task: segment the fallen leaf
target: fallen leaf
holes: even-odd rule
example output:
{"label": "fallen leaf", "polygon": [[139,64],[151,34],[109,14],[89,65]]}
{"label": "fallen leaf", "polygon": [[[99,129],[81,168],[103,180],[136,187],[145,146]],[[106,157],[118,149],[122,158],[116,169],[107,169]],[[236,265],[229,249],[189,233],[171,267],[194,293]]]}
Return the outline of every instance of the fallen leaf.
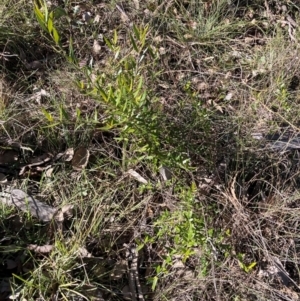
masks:
{"label": "fallen leaf", "polygon": [[[15,292],[15,293],[10,295],[9,298],[11,300],[19,300],[19,298],[21,294],[21,292]],[[22,301],[28,301],[24,298],[22,298]]]}
{"label": "fallen leaf", "polygon": [[88,149],[84,147],[79,147],[75,152],[72,161],[72,165],[73,169],[79,171],[83,169],[87,166],[89,160],[90,154]]}
{"label": "fallen leaf", "polygon": [[61,211],[66,219],[68,219],[72,217],[74,213],[73,211],[74,207],[73,205],[64,205],[61,209]]}
{"label": "fallen leaf", "polygon": [[162,176],[163,180],[166,181],[172,179],[172,174],[169,168],[165,166],[161,166],[163,167],[160,167],[159,171],[161,176]]}
{"label": "fallen leaf", "polygon": [[30,159],[30,164],[28,164],[22,167],[19,173],[19,175],[23,175],[24,174],[26,169],[29,168],[36,166],[39,166],[44,164],[48,162],[53,158],[52,154],[48,153],[46,153],[41,155]]}
{"label": "fallen leaf", "polygon": [[92,257],[92,254],[88,252],[86,248],[82,247],[81,246],[78,250],[79,253],[81,257],[85,257],[84,258],[88,257]]}
{"label": "fallen leaf", "polygon": [[97,14],[95,17],[93,22],[96,24],[99,24],[100,22],[100,17],[101,19],[100,15]]}
{"label": "fallen leaf", "polygon": [[66,162],[68,162],[72,160],[74,155],[74,149],[72,148],[68,148],[65,152],[61,152],[56,155],[55,160],[57,160],[61,159]]}
{"label": "fallen leaf", "polygon": [[223,114],[223,111],[221,106],[219,105],[214,101],[212,102],[214,107],[220,112]]}
{"label": "fallen leaf", "polygon": [[84,12],[82,15],[82,20],[86,23],[90,23],[92,16],[93,15],[89,12]]}
{"label": "fallen leaf", "polygon": [[32,95],[24,100],[27,102],[33,100],[35,100],[40,106],[42,98],[49,98],[50,96],[50,94],[45,90],[43,89],[39,89],[41,90],[34,91],[33,95]]}
{"label": "fallen leaf", "polygon": [[51,168],[47,168],[45,174],[45,175],[47,178],[51,178],[52,174],[54,170],[54,167],[49,167]]}
{"label": "fallen leaf", "polygon": [[129,18],[122,8],[118,5],[116,5],[116,6],[120,13],[122,22],[124,23],[128,23],[130,20]]}
{"label": "fallen leaf", "polygon": [[30,159],[30,164],[28,165],[32,166],[36,166],[41,165],[49,161],[52,157],[52,155],[48,153],[47,153],[40,155],[41,156],[34,157]]}
{"label": "fallen leaf", "polygon": [[100,54],[101,50],[101,47],[98,41],[95,39],[93,43],[93,51],[94,55],[96,55]]}
{"label": "fallen leaf", "polygon": [[192,269],[189,269],[185,270],[185,271],[183,275],[183,279],[186,281],[193,281],[191,280],[195,279],[195,275],[193,270]]}
{"label": "fallen leaf", "polygon": [[79,61],[79,66],[82,68],[86,66],[87,66],[88,62],[88,58],[86,57],[82,59]]}
{"label": "fallen leaf", "polygon": [[46,245],[40,246],[33,244],[31,244],[27,246],[27,249],[38,253],[50,253],[53,249],[53,245]]}
{"label": "fallen leaf", "polygon": [[47,222],[51,221],[53,217],[57,211],[57,209],[43,203],[38,200],[27,194],[23,191],[19,189],[14,189],[7,193],[2,193],[0,197],[0,201],[4,204],[11,206],[15,206],[19,209],[24,212],[30,212],[32,216],[37,218],[42,221]]}
{"label": "fallen leaf", "polygon": [[233,96],[233,93],[229,92],[225,97],[224,100],[227,101],[231,100]]}
{"label": "fallen leaf", "polygon": [[172,267],[175,268],[181,268],[179,269],[185,268],[185,266],[183,262],[181,261],[183,260],[177,259],[176,259],[173,264]]}
{"label": "fallen leaf", "polygon": [[198,82],[200,83],[196,83],[196,87],[197,91],[204,91],[208,89],[209,87],[207,83],[203,82]]}
{"label": "fallen leaf", "polygon": [[145,184],[149,183],[148,182],[145,178],[143,178],[140,174],[135,171],[131,169],[126,172],[133,177],[139,182]]}

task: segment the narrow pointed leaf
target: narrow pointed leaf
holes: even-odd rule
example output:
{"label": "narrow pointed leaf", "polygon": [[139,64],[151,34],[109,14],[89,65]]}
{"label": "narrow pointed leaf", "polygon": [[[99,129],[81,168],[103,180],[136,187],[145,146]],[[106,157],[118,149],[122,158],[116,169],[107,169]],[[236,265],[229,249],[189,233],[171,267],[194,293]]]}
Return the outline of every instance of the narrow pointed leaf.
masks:
{"label": "narrow pointed leaf", "polygon": [[60,37],[55,27],[53,27],[52,34],[54,40],[56,44],[59,44],[60,40]]}
{"label": "narrow pointed leaf", "polygon": [[43,30],[47,32],[47,28],[45,22],[45,17],[39,9],[37,5],[35,4],[34,8],[34,12],[38,22],[39,22],[39,23]]}
{"label": "narrow pointed leaf", "polygon": [[136,52],[139,52],[136,44],[134,40],[134,39],[130,33],[130,37],[131,43],[133,47]]}

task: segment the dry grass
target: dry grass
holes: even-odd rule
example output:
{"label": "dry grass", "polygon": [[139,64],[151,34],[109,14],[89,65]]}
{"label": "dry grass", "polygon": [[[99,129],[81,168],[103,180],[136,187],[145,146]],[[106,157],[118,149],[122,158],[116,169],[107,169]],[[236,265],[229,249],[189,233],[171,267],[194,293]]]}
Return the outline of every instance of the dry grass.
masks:
{"label": "dry grass", "polygon": [[[16,0],[0,6],[0,66],[2,74],[0,84],[0,171],[8,182],[1,184],[1,198],[7,186],[20,189],[53,207],[63,209],[72,204],[72,211],[65,212],[60,222],[57,216],[50,223],[35,219],[31,214],[3,205],[0,209],[0,253],[1,265],[0,300],[68,300],[294,300],[299,300],[299,236],[298,232],[299,200],[299,156],[297,145],[299,130],[299,59],[298,6],[288,1],[255,1],[251,3],[220,1],[135,1],[123,3],[112,1],[89,1],[79,4],[74,1],[49,1],[48,12],[60,6],[68,16],[62,16],[53,23],[60,37],[60,44],[37,23],[32,3]],[[67,160],[66,150],[88,149],[88,165],[80,170],[74,168],[74,163]],[[166,166],[171,173],[166,181],[161,168]],[[42,1],[37,7],[45,14]]]}

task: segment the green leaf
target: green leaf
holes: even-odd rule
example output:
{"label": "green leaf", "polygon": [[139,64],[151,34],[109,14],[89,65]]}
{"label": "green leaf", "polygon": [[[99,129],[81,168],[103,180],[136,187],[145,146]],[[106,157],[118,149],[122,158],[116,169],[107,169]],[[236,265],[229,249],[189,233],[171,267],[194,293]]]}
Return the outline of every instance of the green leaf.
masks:
{"label": "green leaf", "polygon": [[67,16],[67,12],[62,8],[60,7],[56,7],[53,11],[53,16],[55,20],[56,18],[56,20],[63,16]]}
{"label": "green leaf", "polygon": [[113,43],[115,46],[117,44],[118,38],[117,30],[114,30],[114,34]]}
{"label": "green leaf", "polygon": [[144,91],[141,97],[140,98],[139,102],[140,106],[143,105],[147,95],[147,91]]}
{"label": "green leaf", "polygon": [[46,26],[46,21],[45,17],[41,11],[40,10],[36,3],[35,2],[34,8],[34,12],[37,19],[37,20],[44,31],[47,32],[48,30]]}
{"label": "green leaf", "polygon": [[253,262],[248,266],[247,267],[247,272],[250,272],[257,264],[257,262]]}
{"label": "green leaf", "polygon": [[133,78],[130,78],[129,81],[129,85],[127,87],[129,92],[131,92],[133,88]]}
{"label": "green leaf", "polygon": [[98,89],[101,96],[105,102],[108,102],[108,97],[104,90],[100,87],[97,87],[97,89]]}
{"label": "green leaf", "polygon": [[96,109],[94,112],[94,121],[97,125],[98,121],[99,123],[98,118],[98,113]]}
{"label": "green leaf", "polygon": [[122,97],[122,93],[119,92],[117,97],[115,101],[116,106],[118,107],[120,103]]}
{"label": "green leaf", "polygon": [[76,108],[76,119],[79,120],[81,115],[81,110],[78,108]]}
{"label": "green leaf", "polygon": [[64,120],[62,119],[69,120],[69,118],[68,114],[65,109],[64,109],[62,105],[61,105],[59,109],[60,117],[60,121]]}
{"label": "green leaf", "polygon": [[44,0],[42,6],[44,10],[45,14],[45,20],[47,23],[48,17],[48,9],[47,5],[46,0]]}
{"label": "green leaf", "polygon": [[104,37],[103,37],[106,44],[110,49],[111,50],[113,51],[114,49],[112,45],[112,44],[108,38]]}
{"label": "green leaf", "polygon": [[112,120],[108,122],[107,123],[105,126],[98,128],[101,130],[105,130],[103,131],[108,130],[109,130],[115,127],[114,121]]}
{"label": "green leaf", "polygon": [[195,182],[193,181],[191,186],[191,190],[193,194],[197,192],[197,186]]}
{"label": "green leaf", "polygon": [[139,29],[135,26],[137,25],[133,24],[133,29],[134,33],[138,40],[140,40],[140,34]]}
{"label": "green leaf", "polygon": [[35,0],[34,3],[36,5],[39,7],[42,7],[43,6],[43,2],[40,0]]}
{"label": "green leaf", "polygon": [[144,46],[146,41],[146,37],[148,30],[148,26],[146,26],[142,31],[141,29],[142,33],[140,35],[140,41],[143,48]]}
{"label": "green leaf", "polygon": [[43,108],[42,107],[42,111],[45,116],[49,122],[53,122],[54,120],[52,115],[50,114],[52,113],[50,113]]}
{"label": "green leaf", "polygon": [[[138,85],[134,93],[133,94],[136,102],[138,103],[137,99],[139,98],[141,89],[143,84],[143,78],[141,77],[139,81]],[[131,87],[130,92],[132,89]]]}
{"label": "green leaf", "polygon": [[245,265],[243,263],[243,261],[242,263],[239,259],[238,262],[238,263],[241,269],[245,271]]}
{"label": "green leaf", "polygon": [[116,46],[114,59],[117,60],[120,53],[120,49],[121,48],[117,47]]}
{"label": "green leaf", "polygon": [[147,49],[147,51],[154,60],[155,56],[155,55],[153,51],[151,46],[148,46]]}
{"label": "green leaf", "polygon": [[[76,59],[75,57],[73,45],[73,41],[72,37],[70,37],[69,42],[69,53],[68,58],[69,62],[74,63],[75,63]],[[84,87],[80,88],[83,89],[83,88]]]}
{"label": "green leaf", "polygon": [[152,283],[152,288],[151,286],[152,291],[154,291],[157,285],[158,279],[158,278],[156,275],[154,278],[153,276]]}
{"label": "green leaf", "polygon": [[50,14],[50,18],[48,20],[47,25],[48,31],[51,35],[52,34],[53,28],[53,18],[51,16],[51,12]]}
{"label": "green leaf", "polygon": [[29,281],[24,279],[16,274],[12,274],[14,278],[16,278],[23,282],[24,283],[29,287],[34,287],[33,283],[33,279],[32,279]]}
{"label": "green leaf", "polygon": [[56,29],[54,28],[56,27],[53,27],[52,34],[54,40],[56,44],[59,44],[60,40],[60,37]]}
{"label": "green leaf", "polygon": [[43,127],[44,128],[53,128],[59,125],[61,123],[57,122],[56,123],[52,123],[48,125]]}
{"label": "green leaf", "polygon": [[141,241],[137,241],[137,251],[139,251],[143,249],[145,245],[145,243]]}
{"label": "green leaf", "polygon": [[108,100],[112,98],[115,92],[114,91],[112,87],[112,86],[109,87]]}
{"label": "green leaf", "polygon": [[132,35],[130,33],[130,39],[133,47],[136,52],[139,52],[136,44]]}

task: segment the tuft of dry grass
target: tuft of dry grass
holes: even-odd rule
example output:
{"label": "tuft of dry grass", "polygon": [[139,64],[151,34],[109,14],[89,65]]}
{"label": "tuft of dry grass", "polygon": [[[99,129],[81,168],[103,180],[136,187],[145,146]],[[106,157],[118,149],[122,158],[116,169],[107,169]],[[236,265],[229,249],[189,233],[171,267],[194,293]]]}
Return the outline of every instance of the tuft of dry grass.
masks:
{"label": "tuft of dry grass", "polygon": [[[33,3],[16,0],[0,4],[0,68],[2,73],[0,83],[0,196],[2,201],[15,187],[58,210],[50,223],[33,217],[29,210],[24,212],[1,203],[0,217],[0,299],[67,300],[299,300],[299,237],[298,233],[299,183],[299,122],[298,5],[289,1],[254,1],[250,3],[221,1],[149,1],[115,2],[37,1]],[[83,148],[85,155],[77,165],[73,153]]]}

